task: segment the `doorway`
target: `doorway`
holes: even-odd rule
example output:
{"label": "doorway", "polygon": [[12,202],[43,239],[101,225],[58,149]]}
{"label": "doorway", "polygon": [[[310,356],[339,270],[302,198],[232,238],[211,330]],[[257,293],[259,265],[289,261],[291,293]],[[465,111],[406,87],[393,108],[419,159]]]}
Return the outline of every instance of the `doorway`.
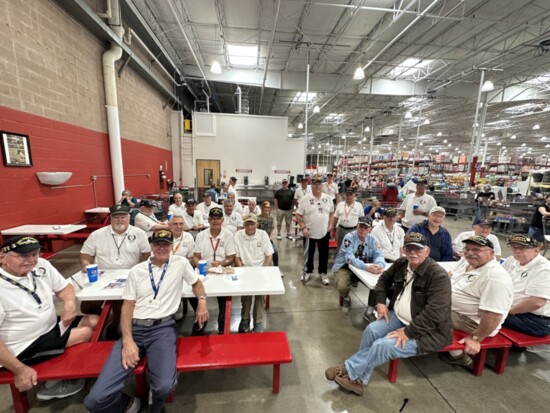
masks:
{"label": "doorway", "polygon": [[220,173],[220,160],[197,160],[197,174],[196,172],[197,180],[197,184],[199,188],[209,188],[210,184],[219,185]]}

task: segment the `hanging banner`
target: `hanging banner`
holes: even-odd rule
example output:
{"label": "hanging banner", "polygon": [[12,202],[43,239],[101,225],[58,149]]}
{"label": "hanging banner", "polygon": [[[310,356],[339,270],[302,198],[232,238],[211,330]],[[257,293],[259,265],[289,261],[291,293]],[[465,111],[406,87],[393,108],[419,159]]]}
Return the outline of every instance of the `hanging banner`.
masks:
{"label": "hanging banner", "polygon": [[252,173],[252,169],[236,169],[235,172],[244,173]]}
{"label": "hanging banner", "polygon": [[274,170],[274,173],[277,174],[288,174],[286,175],[290,174],[291,171],[289,170]]}

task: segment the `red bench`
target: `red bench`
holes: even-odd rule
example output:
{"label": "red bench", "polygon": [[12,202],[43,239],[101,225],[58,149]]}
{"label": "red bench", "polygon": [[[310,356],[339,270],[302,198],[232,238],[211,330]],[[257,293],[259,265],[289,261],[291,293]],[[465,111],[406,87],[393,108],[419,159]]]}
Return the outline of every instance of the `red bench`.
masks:
{"label": "red bench", "polygon": [[[272,389],[273,393],[278,393],[280,388],[280,364],[292,362],[292,357],[287,337],[285,332],[266,332],[262,333],[234,334],[182,337],[177,338],[177,353],[176,368],[178,372],[188,372],[252,366],[263,365],[273,365],[273,380]],[[136,375],[136,396],[141,397],[147,394],[147,384],[145,372],[140,375]]]}
{"label": "red bench", "polygon": [[[91,378],[94,378],[98,376],[111,351],[114,341],[104,341],[102,342],[90,342],[80,344],[67,348],[63,354],[47,361],[31,366],[37,371],[39,381]],[[11,391],[14,408],[16,413],[27,413],[30,407],[29,400],[26,392],[21,392],[14,386],[14,374],[8,371],[4,370],[0,372],[0,384],[9,384]],[[135,375],[143,376],[145,371],[145,360],[142,360],[134,371]]]}
{"label": "red bench", "polygon": [[505,328],[501,328],[499,333],[511,341],[514,346],[519,347],[535,346],[539,345],[550,344],[550,335],[542,337],[537,337],[531,336],[512,330]]}
{"label": "red bench", "polygon": [[[478,376],[482,375],[486,359],[487,351],[489,349],[497,349],[497,354],[493,370],[498,374],[504,373],[507,362],[510,349],[512,342],[505,337],[499,334],[495,335],[497,336],[485,338],[480,344],[481,350],[474,358],[473,375]],[[453,330],[453,343],[440,350],[442,352],[454,350],[464,350],[464,345],[457,342],[470,334],[459,330]],[[395,383],[397,378],[399,359],[394,359],[389,361],[388,378],[391,383]]]}

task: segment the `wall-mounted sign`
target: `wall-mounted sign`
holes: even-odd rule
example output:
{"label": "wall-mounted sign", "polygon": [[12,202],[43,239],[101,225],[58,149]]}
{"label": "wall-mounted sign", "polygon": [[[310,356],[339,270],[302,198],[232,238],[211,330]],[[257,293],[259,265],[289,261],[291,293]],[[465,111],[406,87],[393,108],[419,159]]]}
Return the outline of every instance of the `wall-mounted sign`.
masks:
{"label": "wall-mounted sign", "polygon": [[289,170],[274,170],[274,173],[279,174],[288,174],[286,175],[290,174],[291,171]]}
{"label": "wall-mounted sign", "polygon": [[234,171],[241,173],[252,173],[252,169],[237,169]]}

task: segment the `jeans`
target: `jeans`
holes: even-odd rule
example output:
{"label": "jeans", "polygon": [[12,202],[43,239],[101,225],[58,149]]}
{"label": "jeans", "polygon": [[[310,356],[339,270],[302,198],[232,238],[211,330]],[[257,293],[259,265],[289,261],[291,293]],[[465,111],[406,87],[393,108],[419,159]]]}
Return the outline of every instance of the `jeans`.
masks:
{"label": "jeans", "polygon": [[539,337],[543,337],[550,334],[550,319],[543,318],[531,313],[525,313],[521,314],[509,314],[503,323],[503,327],[523,333],[532,336]]}
{"label": "jeans", "polygon": [[400,346],[394,347],[396,339],[386,338],[387,334],[395,330],[405,327],[392,310],[389,314],[389,324],[383,319],[370,323],[364,331],[359,349],[359,351],[345,361],[345,366],[350,380],[360,380],[367,385],[374,368],[382,364],[391,359],[412,357],[418,355],[418,349],[416,339],[408,339],[404,348]]}
{"label": "jeans", "polygon": [[537,241],[540,243],[544,242],[544,233],[542,229],[530,226],[528,230],[528,235],[532,237]]}

